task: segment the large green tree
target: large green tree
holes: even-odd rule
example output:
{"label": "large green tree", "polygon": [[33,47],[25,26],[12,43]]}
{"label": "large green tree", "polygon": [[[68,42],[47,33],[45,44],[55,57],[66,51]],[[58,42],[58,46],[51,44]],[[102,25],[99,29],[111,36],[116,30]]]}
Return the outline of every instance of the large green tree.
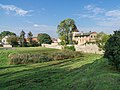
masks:
{"label": "large green tree", "polygon": [[96,43],[100,50],[104,50],[105,44],[109,38],[110,36],[110,35],[103,33],[105,32],[101,32],[99,33],[98,33],[95,39],[96,39]]}
{"label": "large green tree", "polygon": [[117,70],[120,70],[120,31],[114,31],[114,34],[112,35],[111,36],[108,40],[105,46],[105,52],[104,56],[107,58],[108,58],[110,64],[116,67]]}
{"label": "large green tree", "polygon": [[76,25],[75,26],[75,21],[73,19],[67,18],[69,19],[66,19],[60,22],[60,23],[57,28],[57,32],[59,37],[61,41],[61,44],[66,45],[67,44],[71,44],[72,42],[72,32],[77,31],[78,31]]}
{"label": "large green tree", "polygon": [[22,30],[20,34],[20,46],[25,46],[26,44],[25,36],[25,32]]}
{"label": "large green tree", "polygon": [[37,37],[40,44],[51,44],[52,42],[51,38],[48,34],[44,33],[38,34],[38,37]]}

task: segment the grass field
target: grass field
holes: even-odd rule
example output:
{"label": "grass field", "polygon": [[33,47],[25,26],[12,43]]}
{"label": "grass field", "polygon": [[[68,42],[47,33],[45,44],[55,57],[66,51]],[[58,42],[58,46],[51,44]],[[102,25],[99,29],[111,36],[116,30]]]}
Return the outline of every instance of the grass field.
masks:
{"label": "grass field", "polygon": [[0,90],[120,90],[120,73],[116,71],[113,67],[109,66],[107,62],[107,59],[102,58],[102,56],[93,54],[85,54],[84,57],[55,61],[46,62],[42,63],[35,64],[21,65],[9,65],[8,55],[11,53],[23,53],[30,52],[28,53],[45,52],[49,52],[51,53],[56,51],[58,50],[52,49],[42,48],[38,47],[40,48],[20,48],[9,50],[0,50]]}

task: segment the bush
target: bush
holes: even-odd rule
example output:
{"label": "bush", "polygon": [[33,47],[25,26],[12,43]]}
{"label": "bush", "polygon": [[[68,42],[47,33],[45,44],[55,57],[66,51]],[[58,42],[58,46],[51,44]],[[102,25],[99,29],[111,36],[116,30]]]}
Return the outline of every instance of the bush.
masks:
{"label": "bush", "polygon": [[105,52],[104,57],[108,58],[110,64],[116,67],[117,70],[120,70],[120,31],[114,31],[114,33],[108,40],[105,46]]}
{"label": "bush", "polygon": [[40,44],[51,44],[52,42],[51,38],[48,34],[44,33],[38,34],[38,37],[37,37]]}
{"label": "bush", "polygon": [[65,46],[64,49],[69,50],[75,51],[75,47],[73,46]]}
{"label": "bush", "polygon": [[77,52],[65,50],[61,51],[55,52],[49,55],[54,59],[52,60],[61,60],[73,58],[81,57],[82,55],[82,53],[81,52]]}
{"label": "bush", "polygon": [[10,64],[23,64],[36,63],[44,62],[51,61],[51,58],[48,57],[43,55],[37,54],[11,54],[10,56],[9,54]]}
{"label": "bush", "polygon": [[24,53],[17,54],[19,53],[10,54],[9,56],[8,56],[10,60],[10,64],[22,64],[37,63],[46,62],[54,60],[61,60],[75,58],[81,57],[83,54],[80,52],[71,51],[67,50],[63,50],[61,51],[56,51],[52,53],[50,52],[45,52],[37,53],[39,52],[33,53],[28,53],[30,52]]}
{"label": "bush", "polygon": [[56,52],[58,53],[54,52],[56,53],[51,54],[51,56],[53,59],[54,60],[59,60],[68,59],[70,57],[68,55],[62,52]]}
{"label": "bush", "polygon": [[3,47],[2,43],[1,45],[0,43],[0,47]]}

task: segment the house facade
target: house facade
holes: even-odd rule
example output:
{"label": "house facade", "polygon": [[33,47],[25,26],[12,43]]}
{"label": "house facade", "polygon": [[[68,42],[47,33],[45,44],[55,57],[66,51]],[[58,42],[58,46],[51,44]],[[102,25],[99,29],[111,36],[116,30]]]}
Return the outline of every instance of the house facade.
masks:
{"label": "house facade", "polygon": [[7,40],[9,37],[10,36],[5,36],[2,40],[2,44],[4,45],[8,44]]}
{"label": "house facade", "polygon": [[95,42],[95,37],[96,39],[97,33],[95,32],[91,32],[91,31],[87,33],[81,32],[73,32],[73,36],[72,40],[79,45],[82,45],[88,42]]}

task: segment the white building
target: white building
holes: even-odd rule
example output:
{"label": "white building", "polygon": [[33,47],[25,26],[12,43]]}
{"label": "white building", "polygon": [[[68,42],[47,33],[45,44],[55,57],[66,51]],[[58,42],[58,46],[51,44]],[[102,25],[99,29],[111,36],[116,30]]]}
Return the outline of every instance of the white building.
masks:
{"label": "white building", "polygon": [[4,45],[8,44],[7,39],[10,37],[6,36],[2,39],[2,44]]}

